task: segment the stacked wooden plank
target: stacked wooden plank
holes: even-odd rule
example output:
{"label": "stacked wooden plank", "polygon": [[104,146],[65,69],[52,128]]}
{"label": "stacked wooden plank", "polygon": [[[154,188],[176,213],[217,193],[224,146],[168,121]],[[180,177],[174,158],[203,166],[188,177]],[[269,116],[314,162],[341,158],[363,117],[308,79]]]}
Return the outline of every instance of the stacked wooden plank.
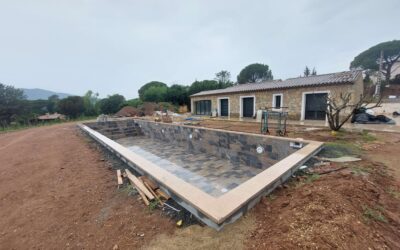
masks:
{"label": "stacked wooden plank", "polygon": [[131,184],[131,185],[135,187],[142,199],[144,203],[148,206],[150,205],[150,202],[155,201],[160,204],[163,205],[166,200],[170,199],[169,195],[162,191],[156,183],[147,177],[145,176],[136,177],[130,170],[126,169],[124,174],[121,173],[121,170],[117,170],[118,187],[123,184],[123,177],[127,178]]}

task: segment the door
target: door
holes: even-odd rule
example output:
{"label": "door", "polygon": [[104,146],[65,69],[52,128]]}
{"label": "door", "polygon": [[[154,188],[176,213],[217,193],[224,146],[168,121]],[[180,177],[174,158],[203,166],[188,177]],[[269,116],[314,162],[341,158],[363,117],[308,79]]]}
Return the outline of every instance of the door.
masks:
{"label": "door", "polygon": [[211,113],[211,101],[209,100],[203,100],[201,101],[196,101],[195,104],[195,110],[197,115],[210,115]]}
{"label": "door", "polygon": [[253,117],[254,113],[254,98],[252,97],[247,97],[242,99],[243,109],[243,117]]}
{"label": "door", "polygon": [[306,94],[305,113],[305,119],[310,120],[324,120],[326,119],[327,99],[327,93],[319,93],[317,94]]}
{"label": "door", "polygon": [[228,116],[229,114],[229,106],[228,99],[220,99],[220,116]]}

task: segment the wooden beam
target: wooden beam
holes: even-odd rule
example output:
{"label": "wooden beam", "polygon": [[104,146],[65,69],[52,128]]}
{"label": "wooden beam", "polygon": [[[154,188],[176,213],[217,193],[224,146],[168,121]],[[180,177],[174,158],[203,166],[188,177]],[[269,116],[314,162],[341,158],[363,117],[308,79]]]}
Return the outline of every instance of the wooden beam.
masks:
{"label": "wooden beam", "polygon": [[121,171],[119,168],[117,171],[117,175],[118,185],[122,185],[123,183],[122,174],[121,176]]}
{"label": "wooden beam", "polygon": [[149,190],[154,196],[157,201],[162,205],[163,205],[163,203],[157,195],[150,186],[150,185],[145,182],[142,183],[149,189]]}
{"label": "wooden beam", "polygon": [[171,198],[171,197],[160,189],[159,188],[155,190],[155,193],[160,196],[167,200]]}
{"label": "wooden beam", "polygon": [[154,190],[158,188],[158,185],[153,181],[146,176],[142,176],[138,178],[140,179],[145,183],[146,183],[150,186],[152,190]]}
{"label": "wooden beam", "polygon": [[147,196],[149,200],[153,200],[155,198],[153,194],[148,190],[142,182],[127,169],[125,169],[125,171],[127,175],[128,178],[132,183],[139,191],[143,192],[145,196]]}

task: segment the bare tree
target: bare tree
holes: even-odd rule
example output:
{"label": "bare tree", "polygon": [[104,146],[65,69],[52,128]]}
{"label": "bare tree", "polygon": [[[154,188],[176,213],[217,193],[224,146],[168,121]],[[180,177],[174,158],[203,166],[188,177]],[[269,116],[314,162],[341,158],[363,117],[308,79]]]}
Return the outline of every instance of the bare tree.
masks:
{"label": "bare tree", "polygon": [[[334,131],[338,131],[353,115],[355,115],[356,111],[362,109],[372,109],[380,106],[382,97],[378,99],[373,97],[366,96],[361,95],[359,101],[353,104],[349,104],[352,98],[352,93],[341,93],[337,95],[327,95],[327,108],[326,112],[330,128]],[[348,110],[348,113],[345,111]]]}

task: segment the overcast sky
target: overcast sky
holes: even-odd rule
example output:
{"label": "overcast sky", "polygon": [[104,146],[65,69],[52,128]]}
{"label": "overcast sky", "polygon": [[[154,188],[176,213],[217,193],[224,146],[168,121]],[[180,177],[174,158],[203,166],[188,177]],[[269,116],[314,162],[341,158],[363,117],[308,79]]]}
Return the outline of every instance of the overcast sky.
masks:
{"label": "overcast sky", "polygon": [[136,97],[138,88],[145,83],[154,80],[162,81],[170,85],[176,83],[190,85],[194,80],[213,79],[215,73],[223,69],[230,71],[234,80],[241,69],[248,64],[257,62],[269,65],[276,80],[299,76],[306,65],[316,68],[319,74],[347,70],[352,59],[360,52],[380,42],[396,39],[400,39],[399,17],[400,0],[337,0],[333,1],[313,0],[279,1],[213,1],[199,0],[165,1],[105,0],[0,0],[0,82],[18,87],[39,88],[82,95],[89,89],[99,92],[102,97],[116,93],[122,94],[128,98]]}

